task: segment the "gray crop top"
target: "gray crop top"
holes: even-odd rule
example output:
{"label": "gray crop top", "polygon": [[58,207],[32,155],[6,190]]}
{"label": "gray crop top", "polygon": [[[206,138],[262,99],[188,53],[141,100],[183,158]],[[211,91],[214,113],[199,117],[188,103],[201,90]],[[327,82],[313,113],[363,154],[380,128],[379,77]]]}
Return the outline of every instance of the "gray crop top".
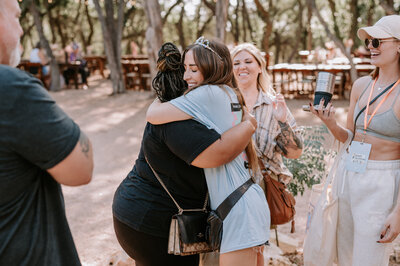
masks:
{"label": "gray crop top", "polygon": [[[396,116],[393,109],[393,106],[400,93],[400,89],[398,89],[395,99],[391,107],[386,111],[382,113],[377,113],[372,119],[370,124],[366,130],[366,134],[370,135],[387,140],[400,143],[400,120]],[[364,121],[365,109],[363,113],[357,120],[356,127],[356,131],[363,132],[364,130]],[[359,100],[368,88],[370,84],[370,82],[360,96],[355,106],[353,117],[353,122],[361,109],[359,106]],[[369,120],[370,115],[366,116]]]}

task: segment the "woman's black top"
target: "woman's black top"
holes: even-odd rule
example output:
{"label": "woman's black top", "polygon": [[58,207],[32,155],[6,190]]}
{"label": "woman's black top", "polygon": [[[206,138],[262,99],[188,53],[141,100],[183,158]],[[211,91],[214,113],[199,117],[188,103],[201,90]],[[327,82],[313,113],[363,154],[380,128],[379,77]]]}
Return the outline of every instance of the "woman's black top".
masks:
{"label": "woman's black top", "polygon": [[182,208],[201,208],[204,202],[207,190],[203,169],[191,166],[192,161],[202,152],[221,137],[218,133],[193,120],[187,120],[160,125],[153,125],[147,122],[139,155],[133,168],[115,192],[113,203],[113,215],[120,221],[138,231],[159,237],[168,237],[171,217],[179,211],[154,175],[146,162],[144,155],[146,154],[148,161],[161,178],[175,199]]}

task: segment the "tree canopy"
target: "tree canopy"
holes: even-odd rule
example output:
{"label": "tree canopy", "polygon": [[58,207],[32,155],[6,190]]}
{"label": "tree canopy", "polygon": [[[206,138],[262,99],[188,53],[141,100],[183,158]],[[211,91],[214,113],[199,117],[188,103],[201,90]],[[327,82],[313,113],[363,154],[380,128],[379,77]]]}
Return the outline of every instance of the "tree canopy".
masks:
{"label": "tree canopy", "polygon": [[[250,0],[151,0],[36,0],[19,0],[22,11],[21,23],[24,30],[22,46],[28,51],[40,39],[30,7],[31,3],[35,4],[42,22],[44,35],[50,44],[57,44],[62,48],[72,41],[80,43],[85,54],[106,54],[104,38],[99,11],[95,6],[96,1],[101,6],[108,5],[114,6],[112,13],[105,11],[105,23],[110,24],[106,17],[114,14],[115,22],[121,17],[121,35],[113,45],[120,47],[122,55],[131,53],[131,41],[136,43],[140,54],[153,50],[157,50],[161,43],[167,41],[173,42],[183,49],[203,34],[208,38],[217,38],[231,45],[243,42],[252,42],[263,50],[273,54],[274,62],[294,62],[299,59],[298,51],[315,49],[324,46],[326,42],[333,41],[339,49],[350,38],[354,43],[352,50],[361,45],[356,35],[357,29],[362,26],[371,25],[384,15],[400,13],[400,0]],[[153,31],[149,32],[150,27]]]}

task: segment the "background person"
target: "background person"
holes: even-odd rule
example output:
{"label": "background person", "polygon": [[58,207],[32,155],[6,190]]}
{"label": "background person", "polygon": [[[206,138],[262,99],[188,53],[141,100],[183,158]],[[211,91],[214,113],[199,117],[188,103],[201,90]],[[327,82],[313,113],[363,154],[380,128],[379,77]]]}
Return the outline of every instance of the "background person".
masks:
{"label": "background person", "polygon": [[[354,82],[352,90],[346,128],[337,124],[335,117],[335,110],[330,102],[325,108],[315,108],[310,104],[312,112],[324,122],[336,139],[342,142],[349,140],[355,135],[346,155],[341,158],[334,178],[337,178],[339,214],[337,232],[337,248],[339,265],[361,265],[366,266],[385,265],[389,264],[390,244],[398,235],[400,231],[400,200],[398,191],[400,182],[400,44],[400,15],[384,16],[373,26],[359,29],[358,35],[366,44],[371,53],[371,63],[377,67],[370,76],[361,77]],[[389,86],[393,86],[374,103],[369,105],[370,101]],[[367,107],[360,116],[356,119],[363,107]],[[356,156],[359,160],[353,160]]]}
{"label": "background person", "polygon": [[39,63],[43,65],[42,71],[44,75],[48,75],[49,73],[49,66],[47,66],[49,62],[49,61],[44,51],[41,46],[40,42],[38,42],[35,47],[31,52],[30,55],[30,59],[29,61],[33,63]]}
{"label": "background person", "polygon": [[19,18],[21,12],[17,0],[1,0],[0,6],[0,141],[0,265],[81,265],[66,218],[64,202],[60,184],[75,186],[86,184],[91,180],[93,167],[92,148],[89,140],[79,128],[57,105],[42,86],[39,80],[24,72],[14,68],[19,63],[19,40],[22,34]]}
{"label": "background person", "polygon": [[[123,181],[115,193],[113,204],[114,226],[117,238],[122,247],[135,261],[137,266],[146,265],[197,266],[199,262],[199,255],[185,256],[170,255],[167,253],[169,230],[172,216],[178,212],[177,208],[154,175],[144,157],[145,153],[150,164],[160,176],[168,189],[181,207],[185,209],[202,208],[207,193],[207,189],[203,170],[197,167],[214,167],[229,162],[242,152],[253,134],[255,119],[247,115],[245,121],[221,135],[215,131],[193,120],[180,121],[157,126],[147,123],[143,136],[140,152],[133,169]],[[165,43],[160,50],[157,63],[158,73],[153,82],[153,86],[156,91],[158,99],[163,102],[173,99],[183,94],[187,87],[183,79],[184,70],[179,50],[172,43]]]}
{"label": "background person", "polygon": [[87,69],[87,63],[85,59],[84,61],[82,54],[80,50],[80,46],[75,42],[72,42],[70,45],[65,48],[67,63],[72,64],[78,64],[78,69],[76,70],[75,67],[70,66],[65,70],[64,70],[63,74],[67,87],[69,84],[69,80],[74,76],[76,71],[80,74],[84,89],[88,89],[87,77],[89,76],[89,72]]}

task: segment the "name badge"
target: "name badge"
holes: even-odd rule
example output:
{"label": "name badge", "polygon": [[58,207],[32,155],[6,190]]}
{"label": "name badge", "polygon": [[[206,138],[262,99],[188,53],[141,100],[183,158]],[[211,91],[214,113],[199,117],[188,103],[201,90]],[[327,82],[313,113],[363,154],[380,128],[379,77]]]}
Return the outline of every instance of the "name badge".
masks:
{"label": "name badge", "polygon": [[354,172],[362,173],[365,172],[367,165],[368,160],[371,149],[371,145],[372,144],[355,141],[353,141],[349,148],[349,152],[347,155],[346,162],[345,166],[346,170]]}
{"label": "name badge", "polygon": [[241,109],[242,109],[240,104],[238,103],[231,103],[231,111],[234,112],[241,111]]}

